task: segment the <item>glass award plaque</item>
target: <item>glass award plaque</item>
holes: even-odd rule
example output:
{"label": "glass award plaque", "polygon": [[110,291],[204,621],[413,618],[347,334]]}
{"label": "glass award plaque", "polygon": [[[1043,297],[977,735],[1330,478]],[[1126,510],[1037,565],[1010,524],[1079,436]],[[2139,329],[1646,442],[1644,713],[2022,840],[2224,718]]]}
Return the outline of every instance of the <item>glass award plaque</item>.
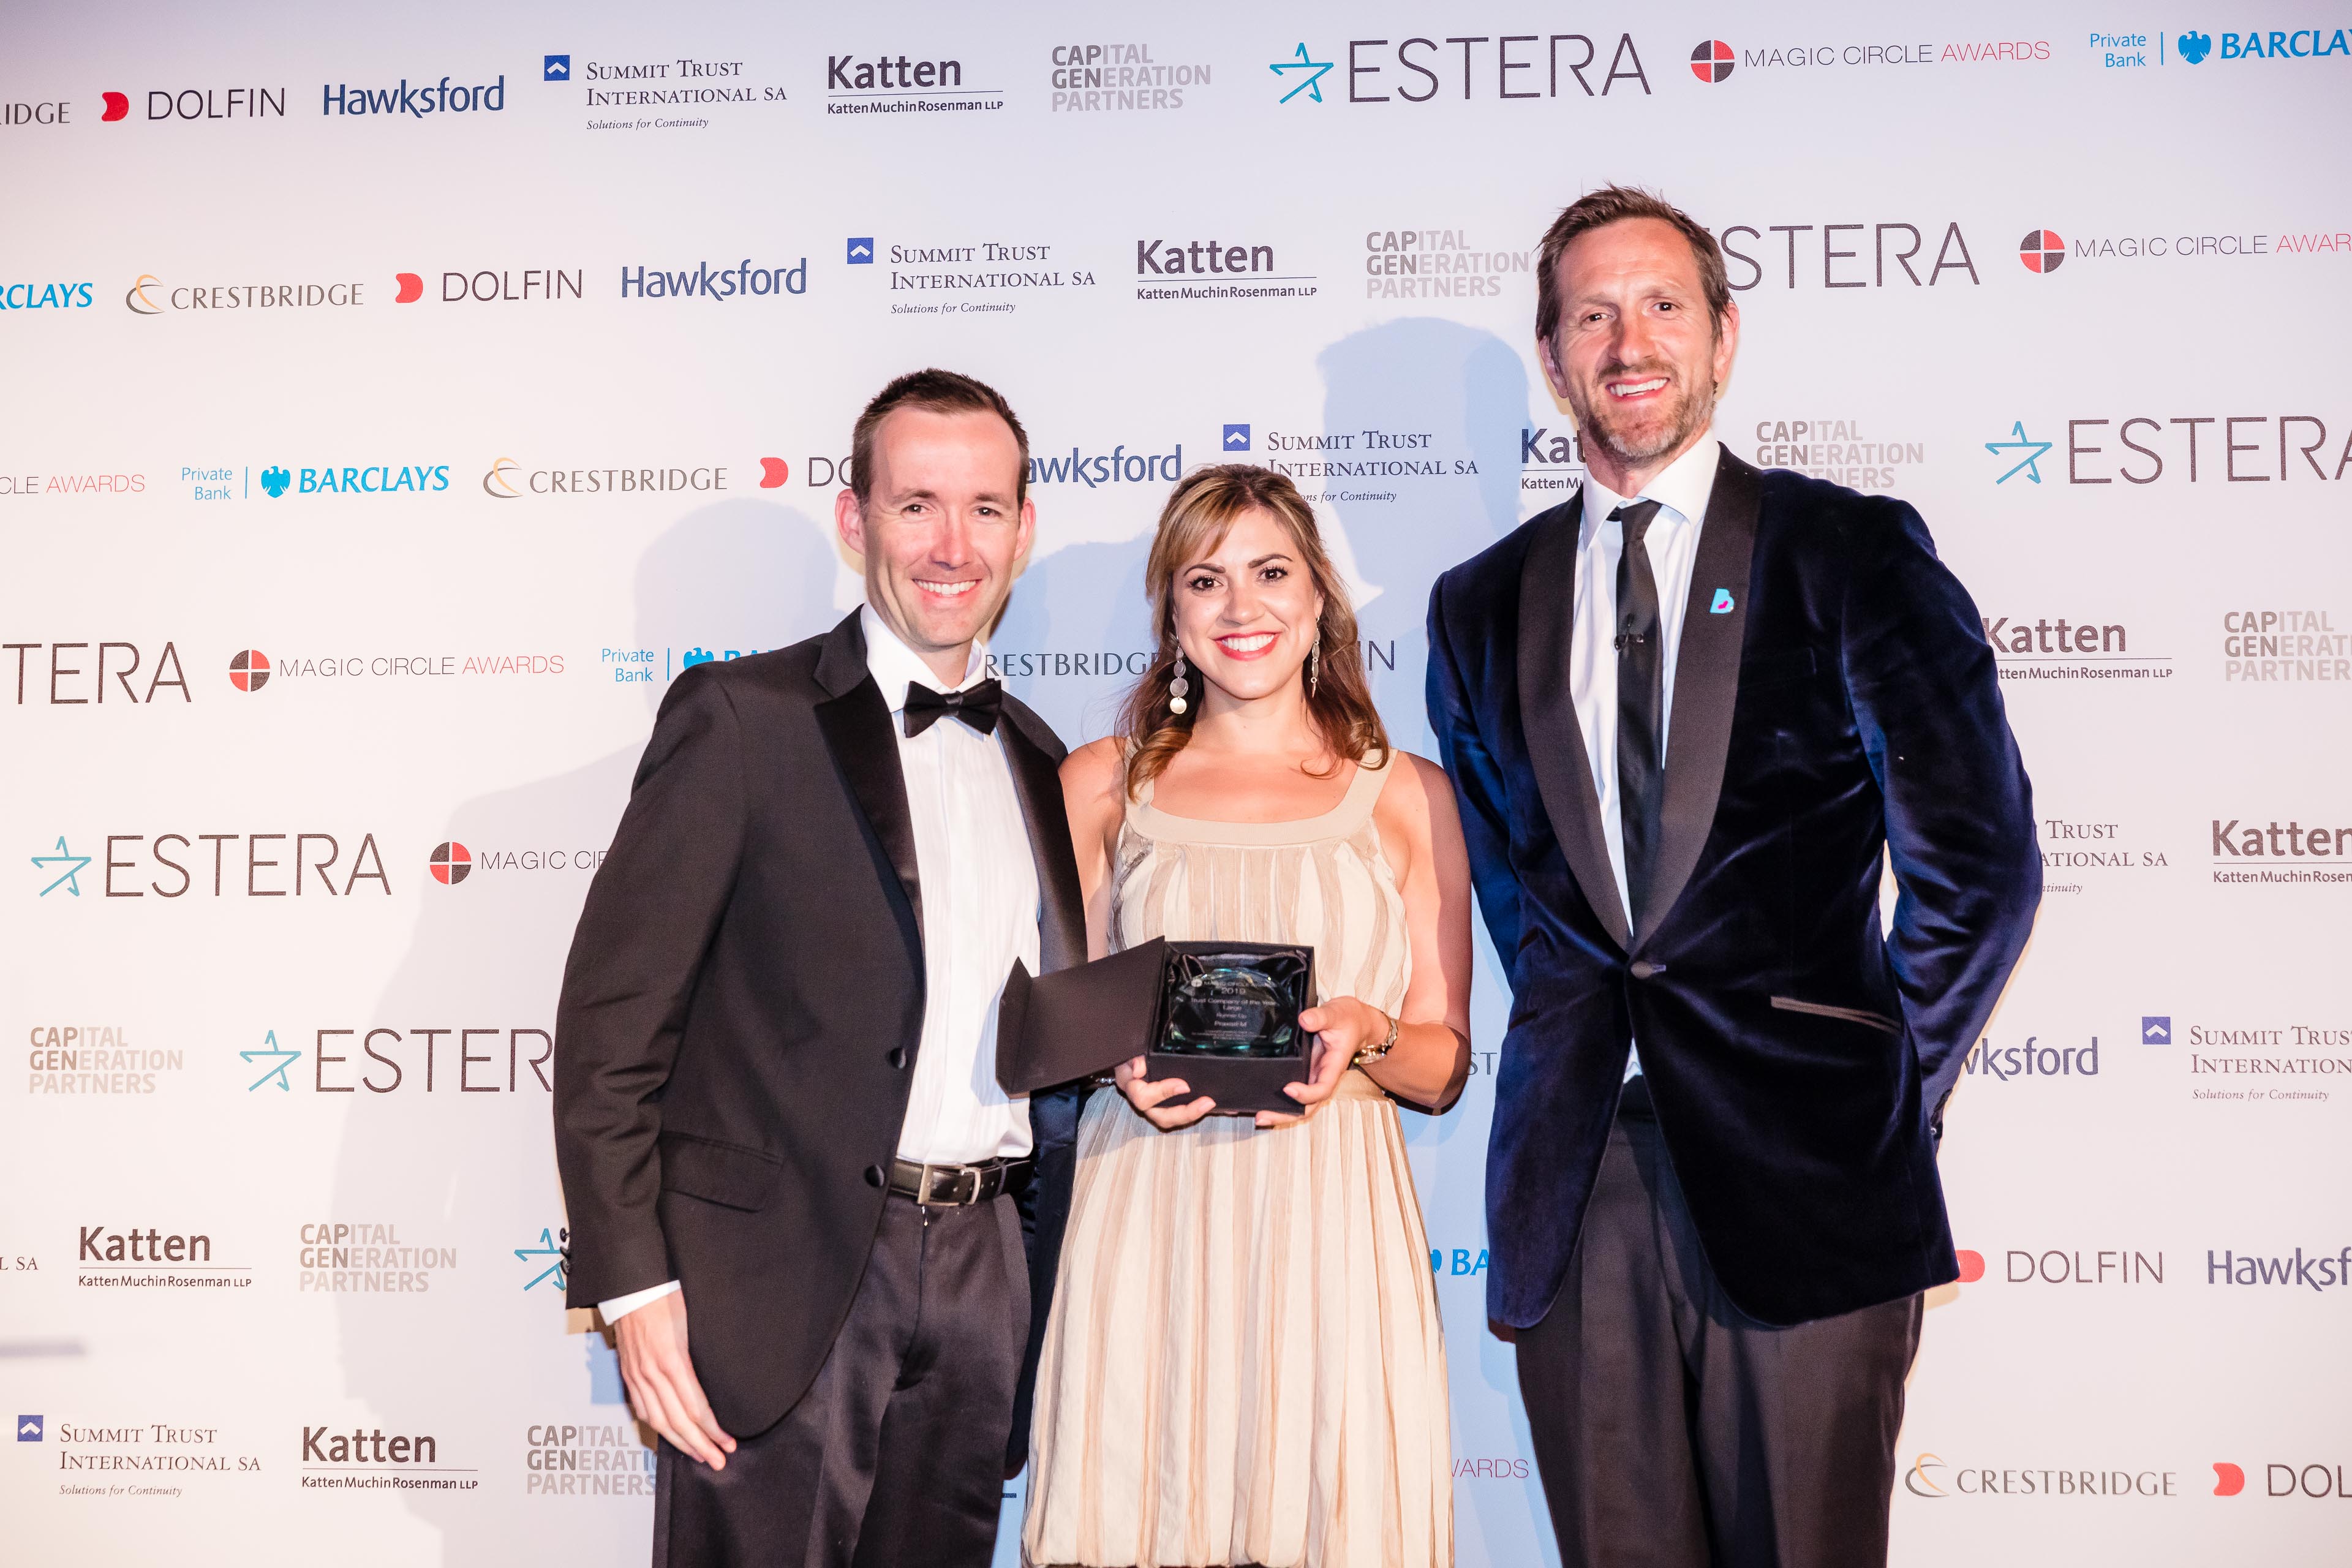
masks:
{"label": "glass award plaque", "polygon": [[1303,945],[1231,942],[1170,942],[1162,966],[1158,1030],[1146,1066],[1150,1078],[1181,1077],[1194,1093],[1212,1096],[1221,1112],[1247,1113],[1261,1110],[1296,1111],[1298,1104],[1282,1091],[1284,1086],[1309,1078],[1309,1035],[1298,1026],[1298,1015],[1313,1005],[1313,949]]}

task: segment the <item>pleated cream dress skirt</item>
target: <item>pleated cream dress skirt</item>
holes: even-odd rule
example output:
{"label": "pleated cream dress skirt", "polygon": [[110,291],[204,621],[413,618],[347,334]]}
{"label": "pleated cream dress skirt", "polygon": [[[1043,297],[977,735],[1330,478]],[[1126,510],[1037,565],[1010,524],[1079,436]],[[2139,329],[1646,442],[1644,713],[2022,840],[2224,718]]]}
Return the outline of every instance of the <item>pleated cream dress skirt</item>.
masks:
{"label": "pleated cream dress skirt", "polygon": [[[1336,1098],[1303,1124],[1259,1131],[1247,1117],[1213,1117],[1172,1134],[1157,1131],[1112,1089],[1093,1094],[1081,1121],[1073,1207],[1039,1372],[1024,1547],[1029,1563],[1111,1568],[1249,1564],[1270,1568],[1419,1568],[1453,1562],[1449,1422],[1442,1334],[1426,1241],[1395,1106],[1362,1072],[1349,1070]],[[1113,942],[1121,948],[1154,938],[1311,942],[1319,999],[1352,994],[1393,1015],[1403,996],[1410,961],[1402,902],[1370,816],[1385,768],[1360,768],[1339,807],[1306,822],[1244,826],[1173,817],[1143,802],[1129,805],[1114,869]]]}

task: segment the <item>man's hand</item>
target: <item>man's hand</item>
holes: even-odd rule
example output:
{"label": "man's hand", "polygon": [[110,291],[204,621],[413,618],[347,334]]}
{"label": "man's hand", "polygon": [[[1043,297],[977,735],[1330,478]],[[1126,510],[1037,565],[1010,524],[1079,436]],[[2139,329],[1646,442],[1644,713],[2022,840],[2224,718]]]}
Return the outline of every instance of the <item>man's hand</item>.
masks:
{"label": "man's hand", "polygon": [[1156,1079],[1146,1079],[1147,1058],[1139,1057],[1116,1066],[1114,1075],[1118,1088],[1137,1110],[1162,1131],[1174,1131],[1199,1121],[1214,1109],[1214,1100],[1203,1095],[1178,1107],[1169,1103],[1190,1091],[1185,1081],[1171,1077]]}
{"label": "man's hand", "polygon": [[687,1456],[721,1470],[737,1440],[719,1428],[689,1359],[687,1314],[682,1291],[673,1291],[629,1312],[615,1325],[621,1373],[635,1415]]}

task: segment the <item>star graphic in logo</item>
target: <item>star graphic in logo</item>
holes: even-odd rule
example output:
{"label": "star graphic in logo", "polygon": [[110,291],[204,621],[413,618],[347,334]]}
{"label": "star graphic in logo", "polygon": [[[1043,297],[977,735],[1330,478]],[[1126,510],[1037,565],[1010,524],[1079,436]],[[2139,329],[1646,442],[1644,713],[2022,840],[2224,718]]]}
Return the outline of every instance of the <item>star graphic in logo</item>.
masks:
{"label": "star graphic in logo", "polygon": [[1294,71],[1306,71],[1311,73],[1284,94],[1278,102],[1286,103],[1304,90],[1318,104],[1324,101],[1319,86],[1320,79],[1333,68],[1333,62],[1318,62],[1311,59],[1307,47],[1302,41],[1297,48],[1295,60],[1269,64],[1269,69],[1276,73],[1279,81],[1287,79],[1283,73]]}
{"label": "star graphic in logo", "polygon": [[273,1029],[266,1033],[265,1047],[239,1052],[240,1058],[248,1063],[262,1060],[275,1061],[276,1065],[264,1072],[262,1076],[248,1086],[248,1093],[256,1090],[274,1079],[281,1091],[290,1091],[290,1084],[286,1076],[290,1066],[300,1059],[300,1051],[279,1049]]}
{"label": "star graphic in logo", "polygon": [[283,494],[290,482],[290,477],[286,469],[280,466],[265,468],[261,476],[261,482],[265,490],[271,499],[276,499]]}
{"label": "star graphic in logo", "polygon": [[62,836],[56,841],[56,854],[33,857],[31,862],[46,873],[52,868],[62,868],[38,896],[45,897],[63,885],[73,897],[80,897],[77,874],[90,863],[91,858],[73,855]]}
{"label": "star graphic in logo", "polygon": [[2014,440],[1985,443],[1987,450],[1998,456],[2006,452],[2019,454],[2019,460],[1995,480],[2000,484],[2021,472],[2026,472],[2032,483],[2039,484],[2042,481],[2038,468],[2038,460],[2052,448],[2053,443],[2033,440],[2025,435],[2021,420],[2013,426]]}
{"label": "star graphic in logo", "polygon": [[2187,62],[2193,65],[2201,63],[2210,50],[2211,41],[2210,35],[2192,31],[2181,34],[2178,41],[2178,51]]}
{"label": "star graphic in logo", "polygon": [[565,1248],[569,1237],[568,1228],[557,1230],[543,1227],[539,1239],[541,1244],[538,1247],[514,1249],[517,1258],[525,1261],[543,1258],[552,1259],[546,1268],[526,1283],[522,1289],[527,1291],[551,1279],[560,1291],[568,1286],[567,1268],[568,1260]]}

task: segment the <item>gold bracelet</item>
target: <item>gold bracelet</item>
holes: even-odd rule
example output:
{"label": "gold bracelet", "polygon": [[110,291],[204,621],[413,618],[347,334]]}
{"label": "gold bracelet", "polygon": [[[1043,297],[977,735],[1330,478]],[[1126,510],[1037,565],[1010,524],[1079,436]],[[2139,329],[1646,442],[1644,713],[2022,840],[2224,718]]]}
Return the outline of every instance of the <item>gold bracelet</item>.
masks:
{"label": "gold bracelet", "polygon": [[1398,1040],[1402,1020],[1397,1016],[1389,1015],[1389,1026],[1385,1038],[1376,1047],[1366,1047],[1360,1049],[1353,1058],[1351,1066],[1360,1068],[1380,1061],[1393,1049]]}

